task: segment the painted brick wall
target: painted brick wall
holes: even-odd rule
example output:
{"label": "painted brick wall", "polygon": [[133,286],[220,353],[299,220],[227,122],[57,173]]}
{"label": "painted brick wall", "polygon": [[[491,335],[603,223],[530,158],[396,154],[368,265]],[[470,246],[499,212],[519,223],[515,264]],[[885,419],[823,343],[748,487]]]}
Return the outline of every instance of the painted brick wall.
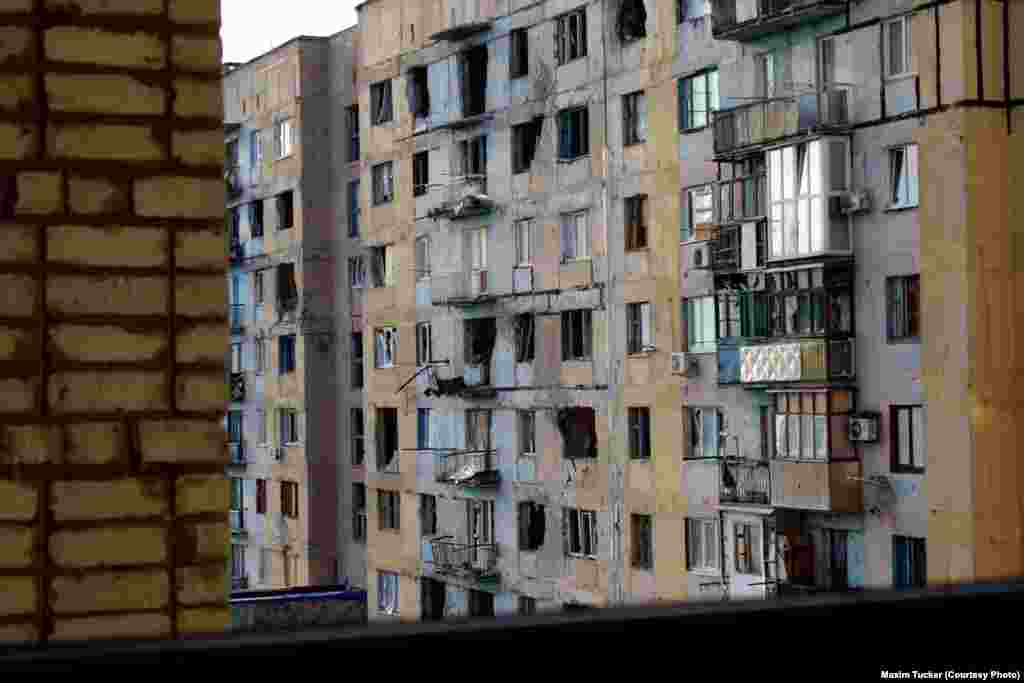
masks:
{"label": "painted brick wall", "polygon": [[218,0],[9,0],[0,5],[0,642],[33,643],[113,638],[169,638],[224,631],[231,625],[228,606],[229,496],[223,469],[227,459],[222,418],[227,399],[224,362],[227,348],[222,111]]}

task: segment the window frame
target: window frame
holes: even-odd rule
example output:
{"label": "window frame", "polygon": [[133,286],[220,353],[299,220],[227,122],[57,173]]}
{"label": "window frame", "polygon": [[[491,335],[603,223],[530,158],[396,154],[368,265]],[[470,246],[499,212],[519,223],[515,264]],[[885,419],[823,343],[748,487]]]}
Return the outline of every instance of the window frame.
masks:
{"label": "window frame", "polygon": [[536,457],[536,410],[517,410],[516,414],[518,453],[519,457]]}
{"label": "window frame", "polygon": [[259,306],[265,304],[265,275],[263,270],[257,270],[252,273],[253,279],[253,288],[254,306]]}
{"label": "window frame", "polygon": [[379,206],[394,202],[395,195],[394,172],[394,160],[383,161],[372,166],[371,171],[373,206]]}
{"label": "window frame", "polygon": [[419,496],[419,510],[420,532],[420,536],[436,536],[438,532],[437,501],[437,496],[432,494],[427,494],[421,493]]}
{"label": "window frame", "polygon": [[627,355],[639,355],[655,350],[653,342],[653,323],[652,306],[650,302],[644,301],[642,302],[628,302],[626,306],[627,334]]}
{"label": "window frame", "polygon": [[[734,520],[732,532],[733,544],[733,565],[736,574],[747,576],[758,576],[762,575],[764,568],[763,550],[764,546],[764,535],[763,522],[752,522],[748,520]],[[740,549],[741,539],[744,546],[744,551],[741,556]],[[739,531],[741,527],[744,531],[741,535]]]}
{"label": "window frame", "polygon": [[[516,316],[515,321],[515,334],[514,343],[515,359],[517,363],[531,363],[535,360],[536,354],[536,317],[531,313],[524,313]],[[527,326],[529,329],[522,329]]]}
{"label": "window frame", "polygon": [[[677,87],[679,131],[684,134],[689,134],[701,131],[711,126],[713,119],[713,113],[721,108],[720,79],[717,67],[711,67],[680,78]],[[695,85],[703,81],[703,88],[700,92],[700,98],[696,94]],[[698,99],[703,99],[703,108],[697,108]],[[703,122],[697,122],[697,114],[703,115]]]}
{"label": "window frame", "polygon": [[536,157],[537,146],[543,127],[543,118],[535,118],[528,121],[511,126],[512,134],[511,138],[512,152],[511,156],[512,174],[517,175],[529,171]]}
{"label": "window frame", "polygon": [[585,104],[566,107],[558,112],[558,139],[557,160],[561,163],[571,163],[590,156],[589,106]]}
{"label": "window frame", "polygon": [[417,367],[422,367],[432,361],[432,327],[431,322],[421,322],[416,324],[416,363]]}
{"label": "window frame", "polygon": [[630,517],[631,553],[631,568],[646,571],[654,570],[654,560],[653,556],[654,546],[654,537],[653,532],[654,516],[650,514],[631,513]]}
{"label": "window frame", "polygon": [[277,213],[277,231],[282,231],[292,229],[295,223],[294,216],[294,190],[286,190],[276,195],[275,202]]}
{"label": "window frame", "polygon": [[625,251],[640,251],[649,249],[650,243],[648,214],[649,202],[648,195],[642,193],[625,197],[623,201],[625,232]]}
{"label": "window frame", "polygon": [[[685,348],[687,353],[698,354],[708,354],[717,352],[718,344],[718,324],[715,297],[710,295],[695,297],[689,297],[682,299]],[[710,330],[710,337],[705,337]],[[706,318],[710,315],[710,321]]]}
{"label": "window frame", "polygon": [[350,442],[352,450],[351,457],[351,462],[353,467],[361,467],[365,466],[365,418],[363,409],[360,407],[354,407],[350,409]]}
{"label": "window frame", "polygon": [[647,99],[645,90],[639,90],[622,95],[623,121],[623,146],[630,146],[647,143],[649,125]]}
{"label": "window frame", "polygon": [[627,410],[628,436],[628,445],[631,461],[651,461],[653,456],[651,438],[651,411],[649,406],[629,406]]}
{"label": "window frame", "polygon": [[281,445],[286,446],[300,444],[302,441],[299,424],[299,414],[297,410],[293,408],[279,408],[278,410]]}
{"label": "window frame", "polygon": [[563,507],[564,525],[567,532],[566,547],[568,556],[579,559],[596,560],[599,554],[599,537],[596,511]]}
{"label": "window frame", "polygon": [[[715,221],[715,186],[711,183],[682,188],[682,208],[681,215],[682,223],[680,229],[680,243],[704,241],[708,240],[703,234],[708,232]],[[698,195],[702,197],[706,197],[707,205],[699,210],[695,209],[696,202],[695,200]],[[698,213],[707,217],[705,221],[698,223],[697,218]],[[700,231],[701,236],[697,236]]]}
{"label": "window frame", "polygon": [[521,268],[532,267],[532,248],[534,225],[535,221],[532,217],[515,221],[513,225],[515,240],[516,267]]}
{"label": "window frame", "polygon": [[[925,420],[924,406],[920,404],[895,404],[889,406],[890,458],[890,472],[901,474],[925,474],[927,467]],[[907,421],[907,436],[910,442],[907,447],[909,462],[905,463],[901,462],[901,435],[900,416],[904,413],[908,413]]]}
{"label": "window frame", "polygon": [[354,290],[366,288],[367,277],[365,263],[365,257],[361,254],[354,256],[348,257],[349,273],[349,287]]}
{"label": "window frame", "polygon": [[286,334],[278,336],[278,375],[281,376],[295,373],[297,366],[297,339],[295,334]]}
{"label": "window frame", "polygon": [[[546,505],[530,500],[524,500],[517,503],[518,543],[518,552],[539,552],[543,547],[547,539]],[[539,532],[536,526],[539,518],[540,525]]]}
{"label": "window frame", "polygon": [[[398,327],[381,327],[374,330],[375,352],[375,369],[389,369],[397,367],[398,362],[397,358],[398,348]],[[383,346],[379,343],[383,337]]]}
{"label": "window frame", "polygon": [[[889,162],[889,171],[888,184],[889,194],[887,210],[898,210],[918,208],[920,204],[920,146],[916,143],[905,143],[897,145],[887,147],[887,154]],[[900,180],[906,178],[905,196],[901,196]],[[897,155],[901,156],[901,169],[897,171]]]}
{"label": "window frame", "polygon": [[381,126],[392,122],[394,118],[394,106],[393,87],[391,79],[384,79],[370,84],[371,121],[371,125],[376,126]]}
{"label": "window frame", "polygon": [[256,481],[256,514],[267,514],[268,492],[267,479],[257,478]]}
{"label": "window frame", "polygon": [[[555,57],[556,65],[560,67],[586,57],[588,53],[587,26],[586,6],[582,6],[554,17],[555,27]],[[574,37],[573,33],[574,28],[576,32]]]}
{"label": "window frame", "polygon": [[[727,448],[726,438],[722,435],[726,430],[728,423],[727,413],[719,406],[695,406],[687,405],[683,407],[684,432],[686,439],[683,445],[683,460],[700,460],[721,458],[725,455]],[[710,455],[705,452],[706,443],[705,432],[709,421],[714,426],[718,436],[715,445],[716,452]]]}
{"label": "window frame", "polygon": [[274,122],[273,127],[274,141],[275,161],[279,161],[291,157],[294,153],[294,148],[296,140],[294,120],[290,117],[287,117]]}
{"label": "window frame", "polygon": [[[921,295],[920,274],[891,276],[886,277],[885,297],[886,319],[886,336],[888,344],[913,343],[921,343]],[[899,311],[898,297],[902,295],[903,311]],[[904,325],[898,325],[902,321]]]}
{"label": "window frame", "polygon": [[256,408],[257,433],[258,445],[266,445],[269,441],[269,433],[266,412],[263,408]]}
{"label": "window frame", "polygon": [[[399,574],[396,572],[378,570],[377,575],[377,610],[379,614],[390,616],[398,616],[400,613],[400,585]],[[383,591],[382,586],[388,586]]]}
{"label": "window frame", "polygon": [[299,519],[299,491],[297,482],[286,480],[281,480],[280,485],[281,509],[283,517],[294,519]]}
{"label": "window frame", "polygon": [[[574,310],[563,311],[561,316],[562,320],[561,326],[563,338],[567,333],[571,339],[562,341],[562,362],[590,362],[593,358],[593,315],[591,309],[572,309]],[[571,338],[578,334],[580,338],[577,340]]]}
{"label": "window frame", "polygon": [[355,389],[360,389],[364,388],[365,382],[365,351],[363,339],[363,333],[361,332],[353,332],[350,338],[350,388]]}
{"label": "window frame", "polygon": [[510,32],[510,60],[509,75],[511,81],[520,78],[529,76],[529,42],[528,27],[515,29]]}
{"label": "window frame", "polygon": [[416,277],[417,281],[429,280],[431,276],[431,237],[428,235],[421,235],[415,239],[415,262]]}
{"label": "window frame", "polygon": [[[927,538],[916,537],[894,534],[892,538],[892,560],[893,588],[897,590],[905,590],[919,588],[926,588],[928,584],[927,567]],[[898,562],[897,558],[902,545],[903,551],[908,557],[905,562],[907,566],[906,573],[909,581],[904,583],[898,575]]]}
{"label": "window frame", "polygon": [[367,539],[368,525],[367,500],[366,487],[365,483],[355,481],[352,485],[352,490],[353,500],[352,504],[353,516],[353,541],[358,542],[365,543]]}
{"label": "window frame", "polygon": [[[561,214],[561,239],[562,263],[567,263],[579,261],[586,261],[591,259],[591,227],[588,208],[580,210]],[[570,245],[572,254],[568,253]],[[583,229],[579,229],[582,223]]]}
{"label": "window frame", "polygon": [[427,195],[429,190],[429,150],[424,150],[413,154],[413,193],[414,197],[418,197]]}
{"label": "window frame", "polygon": [[384,489],[377,489],[378,515],[378,530],[382,531],[401,532],[401,495],[399,491],[388,490]]}
{"label": "window frame", "polygon": [[[833,418],[843,416],[833,410],[831,393],[819,391],[781,391],[775,393],[772,414],[772,429],[774,441],[771,445],[771,459],[790,462],[813,462],[824,463],[831,462],[833,448]],[[811,412],[807,412],[807,405],[811,403]],[[785,411],[781,407],[784,400],[786,405]]]}
{"label": "window frame", "polygon": [[360,137],[361,133],[360,110],[358,105],[352,105],[346,108],[349,137],[348,142],[347,159],[350,164],[359,161],[361,156],[361,141]]}
{"label": "window frame", "polygon": [[262,199],[257,199],[249,203],[249,211],[250,233],[251,238],[256,239],[264,238],[264,208]]}
{"label": "window frame", "polygon": [[256,375],[263,375],[266,367],[266,340],[261,337],[254,338],[254,345],[255,367],[254,371]]}
{"label": "window frame", "polygon": [[[912,67],[913,57],[912,14],[906,14],[896,17],[892,17],[883,21],[884,80],[897,80],[910,77],[916,74]],[[893,73],[892,32],[894,26],[899,26],[901,48],[902,70]]]}
{"label": "window frame", "polygon": [[686,567],[688,571],[701,574],[718,574],[722,563],[721,538],[721,522],[718,518],[702,517],[686,517],[685,523]]}
{"label": "window frame", "polygon": [[361,179],[356,178],[348,181],[348,207],[349,211],[348,220],[348,236],[351,238],[359,238],[361,229]]}

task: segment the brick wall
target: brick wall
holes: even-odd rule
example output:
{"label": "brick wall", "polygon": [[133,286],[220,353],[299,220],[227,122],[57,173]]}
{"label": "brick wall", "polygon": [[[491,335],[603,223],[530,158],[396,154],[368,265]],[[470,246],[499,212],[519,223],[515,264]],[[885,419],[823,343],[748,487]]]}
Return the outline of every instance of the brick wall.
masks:
{"label": "brick wall", "polygon": [[231,625],[228,606],[229,492],[223,469],[227,459],[222,418],[227,399],[224,362],[227,347],[222,113],[218,0],[7,0],[0,5],[0,642],[38,643],[109,638],[163,638],[224,631]]}

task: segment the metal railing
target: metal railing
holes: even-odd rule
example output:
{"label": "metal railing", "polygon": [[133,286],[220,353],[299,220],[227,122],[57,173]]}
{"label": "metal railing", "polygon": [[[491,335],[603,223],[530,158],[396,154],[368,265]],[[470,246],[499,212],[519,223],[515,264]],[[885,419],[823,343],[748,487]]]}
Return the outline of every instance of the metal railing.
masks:
{"label": "metal railing", "polygon": [[733,503],[770,505],[771,491],[771,479],[769,461],[737,461],[723,460],[721,464],[721,481],[720,498],[721,502]]}
{"label": "metal railing", "polygon": [[245,328],[245,304],[232,304],[229,308],[230,327],[232,332],[239,332]]}
{"label": "metal railing", "polygon": [[436,571],[444,572],[467,573],[479,576],[494,575],[497,571],[498,545],[493,543],[475,544],[454,542],[449,536],[431,540],[433,563]]}
{"label": "metal railing", "polygon": [[478,451],[461,451],[438,454],[435,461],[435,478],[437,482],[459,484],[471,481],[483,474],[496,471],[495,450],[480,450]]}
{"label": "metal railing", "polygon": [[845,3],[838,0],[712,0],[713,35],[717,38],[727,36],[739,39],[752,39],[795,22],[808,15],[825,16],[842,10]]}
{"label": "metal railing", "polygon": [[818,91],[761,99],[732,108],[719,110],[713,113],[714,149],[715,154],[724,154],[808,132],[819,127],[839,127],[849,124],[849,92],[847,88],[833,87]]}

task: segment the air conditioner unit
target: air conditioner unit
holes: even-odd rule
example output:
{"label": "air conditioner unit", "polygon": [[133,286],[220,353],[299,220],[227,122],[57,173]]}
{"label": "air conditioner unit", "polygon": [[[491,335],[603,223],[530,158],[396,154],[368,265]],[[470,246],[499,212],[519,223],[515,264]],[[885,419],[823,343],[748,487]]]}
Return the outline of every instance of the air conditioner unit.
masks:
{"label": "air conditioner unit", "polygon": [[842,196],[842,212],[847,215],[863,212],[870,210],[871,206],[870,196],[867,191],[859,191],[847,193]]}
{"label": "air conditioner unit", "polygon": [[711,256],[710,245],[707,243],[701,243],[694,246],[691,252],[691,269],[698,270],[706,270],[711,268]]}
{"label": "air conditioner unit", "polygon": [[672,374],[679,375],[685,377],[696,377],[699,373],[699,366],[696,360],[690,354],[683,352],[676,352],[671,354]]}
{"label": "air conditioner unit", "polygon": [[877,442],[879,437],[879,420],[877,416],[858,416],[850,418],[849,435],[850,440],[854,442]]}

